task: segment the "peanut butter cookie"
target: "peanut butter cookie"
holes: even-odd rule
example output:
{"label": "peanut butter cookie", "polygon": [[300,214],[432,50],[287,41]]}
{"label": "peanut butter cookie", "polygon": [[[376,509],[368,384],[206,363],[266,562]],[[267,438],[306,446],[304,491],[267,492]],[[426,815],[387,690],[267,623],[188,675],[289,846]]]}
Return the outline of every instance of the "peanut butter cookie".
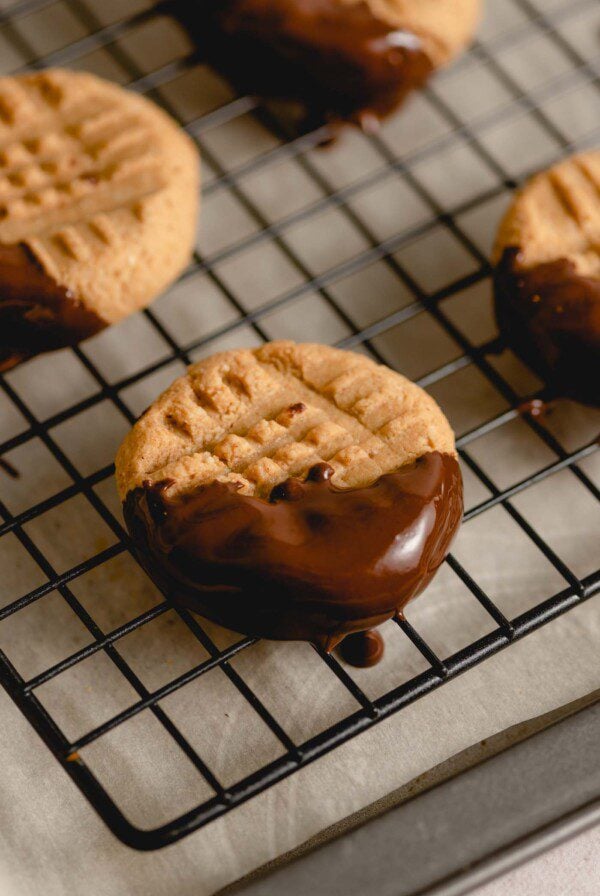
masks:
{"label": "peanut butter cookie", "polygon": [[197,36],[213,63],[243,92],[296,100],[317,117],[356,120],[367,128],[395,108],[412,88],[422,85],[434,70],[444,65],[463,50],[473,36],[481,10],[481,0],[211,0],[199,14],[197,4],[178,3],[179,16]]}
{"label": "peanut butter cookie", "polygon": [[600,407],[600,151],[596,150],[573,157],[534,177],[517,196],[501,225],[494,255],[496,312],[500,328],[508,344],[550,387],[553,392]]}
{"label": "peanut butter cookie", "polygon": [[462,516],[462,483],[451,427],[431,397],[403,377],[363,356],[320,345],[275,342],[254,350],[227,351],[194,365],[150,407],[127,436],[116,457],[116,477],[126,521],[141,562],[171,598],[239,632],[276,639],[305,639],[330,649],[348,633],[364,630],[395,615],[426,586],[445,557]]}
{"label": "peanut butter cookie", "polygon": [[169,116],[148,100],[88,74],[59,70],[0,78],[0,371],[38,353],[76,343],[152,301],[186,266],[193,243],[198,200],[199,160],[192,142]]}

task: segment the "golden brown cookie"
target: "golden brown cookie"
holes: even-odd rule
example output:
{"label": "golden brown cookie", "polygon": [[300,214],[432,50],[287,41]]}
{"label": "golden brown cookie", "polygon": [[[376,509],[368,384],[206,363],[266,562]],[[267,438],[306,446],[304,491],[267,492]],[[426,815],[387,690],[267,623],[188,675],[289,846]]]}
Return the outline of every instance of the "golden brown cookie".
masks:
{"label": "golden brown cookie", "polygon": [[127,523],[141,562],[171,597],[233,629],[265,637],[308,640],[331,647],[347,633],[366,629],[400,612],[404,604],[423,589],[444,559],[462,514],[462,484],[451,428],[434,400],[412,382],[363,356],[319,345],[274,342],[255,350],[228,351],[194,365],[151,406],[127,436],[116,457],[116,477]]}
{"label": "golden brown cookie", "polygon": [[75,343],[151,302],[180,272],[188,261],[193,243],[198,202],[199,162],[193,143],[168,115],[144,98],[91,75],[54,69],[38,73],[0,79],[0,371],[36,353]]}
{"label": "golden brown cookie", "polygon": [[553,392],[600,406],[600,151],[596,150],[573,157],[534,177],[517,196],[501,225],[494,254],[496,311],[499,325],[509,345],[550,387]]}
{"label": "golden brown cookie", "polygon": [[198,37],[213,63],[244,92],[296,100],[314,114],[335,119],[354,119],[366,125],[394,109],[411,89],[422,85],[433,71],[446,63],[463,50],[473,36],[481,11],[481,0],[214,0],[200,7],[182,1],[176,5],[183,20]]}

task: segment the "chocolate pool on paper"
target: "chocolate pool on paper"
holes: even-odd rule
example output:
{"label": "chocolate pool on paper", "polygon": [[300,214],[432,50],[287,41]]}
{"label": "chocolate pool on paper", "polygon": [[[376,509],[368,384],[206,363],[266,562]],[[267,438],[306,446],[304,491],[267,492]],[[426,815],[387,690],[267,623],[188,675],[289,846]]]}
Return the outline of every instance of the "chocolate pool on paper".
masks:
{"label": "chocolate pool on paper", "polygon": [[384,640],[379,632],[375,630],[368,630],[363,632],[356,632],[345,637],[340,645],[339,652],[343,660],[350,665],[359,668],[369,668],[379,663],[383,657],[385,650]]}
{"label": "chocolate pool on paper", "polygon": [[125,519],[143,565],[171,599],[227,627],[247,635],[286,640],[307,640],[329,651],[349,633],[369,629],[400,613],[407,603],[425,588],[445,558],[463,515],[462,478],[456,457],[433,451],[409,465],[381,477],[370,487],[340,490],[331,483],[332,468],[324,463],[312,468],[305,480],[291,479],[274,488],[269,500],[240,494],[237,483],[216,481],[177,498],[169,499],[170,480],[133,489],[124,502]]}
{"label": "chocolate pool on paper", "polygon": [[201,4],[181,1],[174,3],[176,14],[196,37],[201,51],[215,68],[221,71],[241,92],[297,101],[316,119],[353,119],[366,127],[395,109],[411,90],[422,85],[433,71],[432,63],[424,51],[419,37],[375,17],[366,3],[345,4],[335,0],[221,0]]}
{"label": "chocolate pool on paper", "polygon": [[519,268],[519,251],[516,247],[505,250],[494,276],[496,312],[499,326],[508,344],[522,360],[547,383],[554,394],[575,399],[591,405],[600,406],[600,279],[581,276],[571,261],[563,259],[526,269]]}

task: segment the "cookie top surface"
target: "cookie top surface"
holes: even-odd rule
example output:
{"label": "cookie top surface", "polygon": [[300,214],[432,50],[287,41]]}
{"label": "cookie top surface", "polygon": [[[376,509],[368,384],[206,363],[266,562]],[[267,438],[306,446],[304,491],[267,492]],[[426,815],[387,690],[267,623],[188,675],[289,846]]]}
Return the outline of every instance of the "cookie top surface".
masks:
{"label": "cookie top surface", "polygon": [[122,501],[134,488],[170,480],[170,497],[183,495],[214,481],[241,483],[241,494],[267,498],[274,486],[292,477],[303,477],[315,464],[325,461],[333,467],[333,486],[358,488],[433,451],[455,455],[454,435],[443,413],[429,395],[402,376],[360,355],[320,345],[282,341],[269,343],[257,349],[224,352],[193,365],[140,418],[122,444],[116,459],[117,484]]}
{"label": "cookie top surface", "polygon": [[89,74],[53,69],[37,73],[0,78],[0,246],[26,245],[46,274],[105,323],[111,323],[151,301],[185,267],[192,247],[198,203],[199,161],[193,143],[171,118],[149,100]]}
{"label": "cookie top surface", "polygon": [[501,225],[494,253],[494,263],[498,263],[506,249],[518,249],[517,261],[519,269],[526,270],[561,260],[570,262],[578,275],[600,279],[600,149],[571,157],[571,158],[533,177],[517,195]]}

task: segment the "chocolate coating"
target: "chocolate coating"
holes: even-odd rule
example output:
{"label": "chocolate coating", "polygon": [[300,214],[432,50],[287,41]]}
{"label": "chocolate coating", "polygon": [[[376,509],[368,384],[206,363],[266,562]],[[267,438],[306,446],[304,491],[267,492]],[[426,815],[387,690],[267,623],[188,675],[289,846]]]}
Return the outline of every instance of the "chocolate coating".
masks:
{"label": "chocolate coating", "polygon": [[304,639],[331,650],[346,634],[373,627],[393,616],[426,587],[446,555],[463,514],[462,481],[457,458],[434,451],[362,489],[338,489],[330,482],[327,465],[319,464],[304,481],[291,480],[274,490],[270,500],[240,494],[235,483],[214,482],[171,501],[168,496],[171,480],[134,489],[124,501],[124,515],[141,563],[172,599],[228,627],[250,635],[276,639]]}
{"label": "chocolate coating", "polygon": [[525,270],[519,269],[517,248],[508,248],[504,253],[494,275],[496,313],[499,326],[507,342],[517,355],[543,379],[557,395],[573,398],[600,407],[600,280],[579,275],[572,261],[563,259]]}
{"label": "chocolate coating", "polygon": [[385,648],[383,639],[380,633],[373,630],[358,632],[347,636],[341,643],[339,651],[344,661],[350,665],[359,668],[369,668],[379,663],[384,655]]}
{"label": "chocolate coating", "polygon": [[20,362],[39,353],[75,344],[102,329],[107,324],[93,312],[89,310],[69,291],[55,282],[43,269],[35,257],[25,245],[0,245],[0,372],[8,370]]}
{"label": "chocolate coating", "polygon": [[337,0],[212,0],[198,12],[198,3],[175,2],[177,15],[197,37],[210,62],[242,92],[297,101],[318,119],[351,119],[364,123],[387,114],[399,105],[408,93],[425,82],[434,68],[417,35],[393,27],[375,17],[365,2],[346,6]]}

